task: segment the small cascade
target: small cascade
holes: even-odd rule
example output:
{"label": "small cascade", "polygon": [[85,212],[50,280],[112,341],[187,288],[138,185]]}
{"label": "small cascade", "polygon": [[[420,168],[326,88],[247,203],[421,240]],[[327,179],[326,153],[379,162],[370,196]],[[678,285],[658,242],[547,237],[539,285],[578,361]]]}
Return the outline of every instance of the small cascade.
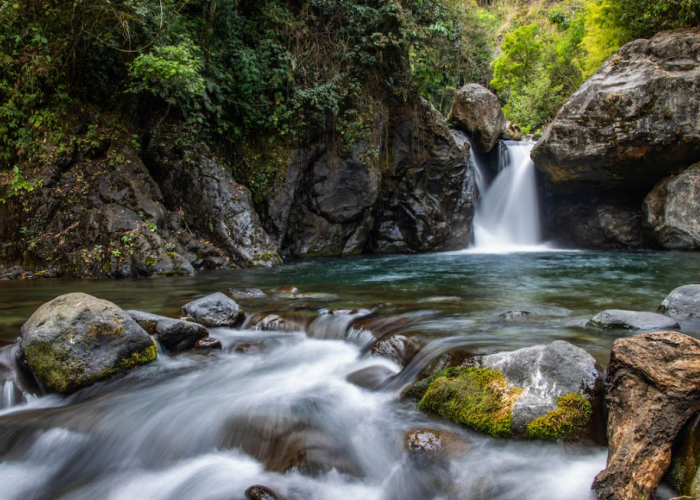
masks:
{"label": "small cascade", "polygon": [[537,189],[534,164],[530,158],[530,152],[534,146],[534,142],[521,142],[507,141],[505,154],[500,154],[498,172],[492,183],[488,184],[488,175],[484,168],[476,161],[478,183],[482,196],[478,204],[474,222],[474,242],[473,249],[477,251],[518,251],[535,249],[542,244]]}

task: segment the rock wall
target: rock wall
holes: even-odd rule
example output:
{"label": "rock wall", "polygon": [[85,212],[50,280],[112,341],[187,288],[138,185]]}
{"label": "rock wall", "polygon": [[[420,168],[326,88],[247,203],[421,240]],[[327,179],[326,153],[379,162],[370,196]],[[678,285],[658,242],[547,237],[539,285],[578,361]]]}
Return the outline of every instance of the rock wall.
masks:
{"label": "rock wall", "polygon": [[478,195],[469,162],[470,148],[465,136],[449,129],[444,118],[427,101],[421,100],[386,119],[377,119],[371,141],[362,141],[354,144],[351,154],[345,155],[330,146],[317,143],[295,153],[293,161],[289,164],[286,177],[263,209],[265,226],[276,238],[284,254],[295,256],[345,255],[366,252],[423,252],[466,247],[470,235],[475,203]]}
{"label": "rock wall", "polygon": [[41,187],[21,198],[11,198],[7,204],[0,205],[0,239],[11,244],[3,246],[0,264],[9,268],[3,274],[13,276],[28,272],[39,276],[69,273],[76,276],[119,277],[182,274],[194,274],[194,267],[208,267],[273,265],[280,262],[274,242],[264,232],[255,212],[248,189],[235,183],[229,173],[212,158],[191,151],[187,164],[171,149],[154,146],[150,165],[156,176],[152,175],[133,145],[104,143],[95,147],[77,148],[47,164],[28,166],[26,176],[41,179]]}

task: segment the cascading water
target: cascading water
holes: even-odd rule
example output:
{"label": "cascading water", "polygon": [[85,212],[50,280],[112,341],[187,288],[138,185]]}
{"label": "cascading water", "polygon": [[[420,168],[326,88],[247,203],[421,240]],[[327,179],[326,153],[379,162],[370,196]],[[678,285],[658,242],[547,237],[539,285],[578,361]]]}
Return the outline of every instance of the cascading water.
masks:
{"label": "cascading water", "polygon": [[485,181],[486,175],[483,167],[476,161],[478,184],[482,197],[478,205],[474,221],[474,249],[478,251],[519,251],[536,249],[542,244],[537,190],[534,165],[530,157],[530,152],[534,146],[534,142],[518,142],[506,141],[507,152],[499,158],[499,172],[489,187]]}

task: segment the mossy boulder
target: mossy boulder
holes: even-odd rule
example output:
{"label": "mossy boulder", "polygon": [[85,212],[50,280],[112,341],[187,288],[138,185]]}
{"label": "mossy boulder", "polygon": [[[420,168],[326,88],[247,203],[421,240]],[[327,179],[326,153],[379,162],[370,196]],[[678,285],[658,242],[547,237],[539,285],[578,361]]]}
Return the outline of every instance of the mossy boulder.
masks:
{"label": "mossy boulder", "polygon": [[52,390],[61,393],[69,393],[98,381],[123,372],[135,366],[153,361],[157,354],[154,341],[127,313],[112,303],[81,293],[71,293],[57,298],[41,306],[21,328],[20,348],[29,367],[39,380]]}
{"label": "mossy boulder", "polygon": [[466,360],[467,365],[448,368],[417,382],[403,393],[405,398],[420,400],[418,407],[423,410],[435,412],[448,419],[484,433],[501,438],[515,437],[527,439],[554,440],[574,440],[585,436],[597,439],[594,414],[600,413],[602,406],[602,379],[595,360],[584,350],[562,341],[556,341],[549,345],[528,347],[511,352],[500,353]]}

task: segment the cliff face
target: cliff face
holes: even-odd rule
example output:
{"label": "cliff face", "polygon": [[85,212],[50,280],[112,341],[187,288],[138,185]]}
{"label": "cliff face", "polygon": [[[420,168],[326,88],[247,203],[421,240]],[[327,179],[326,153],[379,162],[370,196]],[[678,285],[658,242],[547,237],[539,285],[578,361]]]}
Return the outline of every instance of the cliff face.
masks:
{"label": "cliff face", "polygon": [[14,197],[0,207],[0,236],[5,243],[0,260],[7,268],[15,267],[14,274],[27,271],[101,277],[118,277],[181,274],[193,274],[198,267],[246,266],[270,266],[280,262],[275,246],[264,231],[256,214],[247,188],[235,183],[230,174],[213,158],[189,151],[189,160],[183,169],[183,152],[170,148],[166,156],[163,144],[155,144],[151,170],[145,166],[141,153],[131,145],[117,145],[107,141],[97,147],[77,148],[48,163],[32,166],[31,176],[41,180],[41,187],[20,197]]}
{"label": "cliff face", "polygon": [[426,252],[467,246],[477,193],[469,163],[470,145],[461,133],[450,130],[444,118],[427,101],[419,100],[384,120],[376,120],[372,138],[354,143],[348,155],[321,141],[289,153],[294,157],[271,197],[263,202],[260,218],[248,189],[237,183],[216,157],[195,146],[178,146],[183,131],[172,124],[163,127],[142,146],[106,140],[96,146],[77,135],[75,148],[67,154],[50,156],[50,160],[26,166],[25,175],[41,180],[41,186],[1,206],[0,238],[9,243],[3,246],[0,262],[15,275],[26,271],[53,274],[69,273],[80,276],[115,277],[182,274],[193,274],[197,268],[272,266],[281,263],[280,254],[302,257],[356,254],[366,252]]}
{"label": "cliff face", "polygon": [[461,134],[450,130],[444,118],[427,101],[421,100],[385,120],[377,120],[371,143],[362,141],[354,145],[352,153],[344,156],[320,144],[296,152],[294,161],[289,165],[286,180],[277,187],[276,195],[265,204],[264,220],[271,234],[276,235],[283,253],[295,256],[324,255],[344,255],[365,252],[421,252],[466,247],[470,233],[476,196],[476,190],[468,163],[470,151],[469,144]]}

